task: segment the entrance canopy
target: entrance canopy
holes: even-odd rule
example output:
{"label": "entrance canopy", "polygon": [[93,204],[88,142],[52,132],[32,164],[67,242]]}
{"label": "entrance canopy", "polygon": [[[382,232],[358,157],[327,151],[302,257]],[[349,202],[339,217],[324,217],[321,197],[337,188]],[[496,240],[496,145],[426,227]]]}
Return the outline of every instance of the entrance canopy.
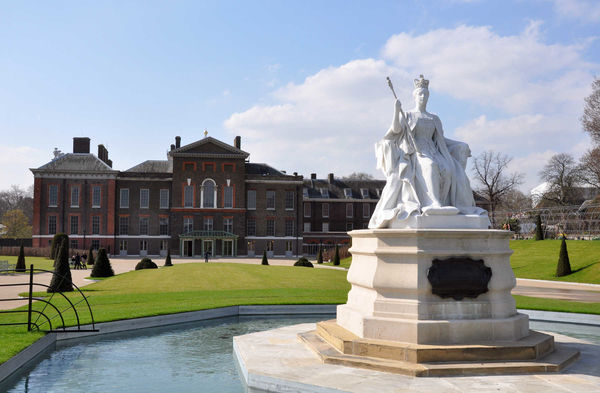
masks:
{"label": "entrance canopy", "polygon": [[210,230],[195,230],[179,235],[180,241],[180,255],[191,257],[196,255],[196,251],[195,241],[200,239],[200,255],[204,256],[207,252],[210,256],[215,256],[215,240],[221,240],[220,254],[224,256],[237,256],[237,243],[238,235],[226,231]]}

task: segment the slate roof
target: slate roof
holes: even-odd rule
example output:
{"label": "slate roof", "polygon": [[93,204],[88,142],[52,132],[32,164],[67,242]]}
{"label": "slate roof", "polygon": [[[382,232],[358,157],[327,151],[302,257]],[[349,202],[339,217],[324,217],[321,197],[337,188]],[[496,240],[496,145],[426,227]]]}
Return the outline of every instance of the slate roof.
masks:
{"label": "slate roof", "polygon": [[126,170],[125,172],[150,173],[172,173],[172,167],[171,163],[167,160],[147,160],[133,167]]}
{"label": "slate roof", "polygon": [[[336,199],[379,199],[378,188],[380,193],[386,182],[385,180],[360,180],[338,179],[334,179],[333,183],[329,183],[327,179],[304,179],[304,187],[307,190],[309,199],[323,198]],[[363,195],[361,189],[367,189],[368,195]],[[345,194],[345,189],[349,189],[349,193]]]}
{"label": "slate roof", "polygon": [[285,174],[278,170],[264,163],[245,163],[246,174],[251,175],[260,175],[265,176],[269,175],[280,176],[284,176]]}
{"label": "slate roof", "polygon": [[119,172],[114,170],[104,162],[94,155],[89,153],[67,153],[57,158],[38,168],[33,168],[32,171],[38,171],[42,172],[46,171],[67,172],[101,172],[114,173]]}

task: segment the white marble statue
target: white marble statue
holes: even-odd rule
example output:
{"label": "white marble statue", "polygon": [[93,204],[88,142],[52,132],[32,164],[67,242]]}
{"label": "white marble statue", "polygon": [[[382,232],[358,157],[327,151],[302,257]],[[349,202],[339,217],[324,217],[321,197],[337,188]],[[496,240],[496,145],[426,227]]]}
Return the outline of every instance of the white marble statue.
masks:
{"label": "white marble statue", "polygon": [[377,168],[384,172],[387,181],[369,224],[369,228],[402,228],[411,227],[410,218],[415,216],[454,215],[487,215],[486,211],[475,206],[473,195],[465,170],[470,151],[468,144],[444,138],[440,117],[425,111],[429,95],[428,82],[422,75],[414,81],[415,88],[413,92],[416,108],[404,114],[400,101],[396,98],[393,122],[383,139],[376,144]]}

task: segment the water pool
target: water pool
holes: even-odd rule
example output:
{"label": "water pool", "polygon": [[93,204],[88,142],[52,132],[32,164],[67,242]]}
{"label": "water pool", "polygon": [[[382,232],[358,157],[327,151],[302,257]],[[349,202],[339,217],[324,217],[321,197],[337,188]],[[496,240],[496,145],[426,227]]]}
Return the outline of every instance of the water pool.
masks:
{"label": "water pool", "polygon": [[333,314],[307,316],[249,317],[234,317],[149,329],[133,332],[79,340],[75,345],[58,344],[57,350],[44,357],[31,370],[27,370],[0,386],[0,392],[22,393],[73,392],[246,392],[239,376],[232,353],[232,337],[249,333],[271,329],[283,326],[334,318]]}
{"label": "water pool", "polygon": [[[283,326],[334,318],[334,315],[313,315],[309,316],[245,317],[232,317],[118,334],[80,340],[74,345],[59,344],[57,350],[45,356],[31,370],[26,370],[0,386],[2,392],[144,392],[246,392],[245,388],[239,377],[232,351],[232,336],[271,329]],[[530,321],[531,329],[560,333],[600,344],[600,326],[592,326]]]}

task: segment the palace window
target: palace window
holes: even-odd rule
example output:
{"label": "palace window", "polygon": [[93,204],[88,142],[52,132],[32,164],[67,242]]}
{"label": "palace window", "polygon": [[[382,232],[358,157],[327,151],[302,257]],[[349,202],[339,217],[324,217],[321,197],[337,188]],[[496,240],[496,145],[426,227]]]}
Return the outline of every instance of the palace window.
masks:
{"label": "palace window", "polygon": [[100,234],[100,216],[92,216],[92,235],[96,235]]}
{"label": "palace window", "polygon": [[140,251],[147,251],[148,247],[148,244],[146,240],[141,240],[140,243]]}
{"label": "palace window", "polygon": [[322,225],[322,232],[329,232],[329,223],[327,222],[323,222]]}
{"label": "palace window", "polygon": [[74,239],[70,240],[70,248],[74,250],[79,248],[79,245],[78,240]]}
{"label": "palace window", "polygon": [[248,190],[247,193],[247,209],[250,210],[255,210],[256,208],[256,190]]}
{"label": "palace window", "polygon": [[71,189],[71,207],[79,207],[79,186],[72,186]]}
{"label": "palace window", "polygon": [[48,234],[56,234],[57,232],[57,217],[55,216],[48,216]]}
{"label": "palace window", "polygon": [[361,195],[363,199],[369,199],[369,190],[365,188],[361,188]]}
{"label": "palace window", "polygon": [[320,188],[320,193],[322,198],[329,198],[329,190],[326,188]]}
{"label": "palace window", "polygon": [[304,225],[304,232],[311,232],[311,223],[309,222],[305,222]]}
{"label": "palace window", "polygon": [[121,189],[120,190],[120,208],[129,208],[129,189],[125,188]]}
{"label": "palace window", "polygon": [[91,241],[91,245],[92,249],[97,250],[100,248],[100,241],[96,239],[95,239]]}
{"label": "palace window", "polygon": [[160,189],[160,209],[168,209],[169,207],[169,189]]}
{"label": "palace window", "polygon": [[348,218],[352,218],[353,216],[353,203],[347,203],[346,206],[346,217]]}
{"label": "palace window", "polygon": [[224,187],[224,208],[233,208],[233,187],[231,186],[228,186]]}
{"label": "palace window", "polygon": [[266,192],[266,209],[269,210],[274,210],[275,208],[275,191],[271,190],[267,191]]}
{"label": "palace window", "polygon": [[191,208],[193,207],[194,191],[194,186],[191,185],[189,186],[186,185],[184,188],[184,207]]}
{"label": "palace window", "polygon": [[275,220],[273,219],[267,219],[266,222],[266,236],[275,236]]}
{"label": "palace window", "polygon": [[140,189],[140,208],[149,208],[149,189]]}
{"label": "palace window", "polygon": [[148,235],[149,219],[148,217],[140,217],[139,220],[139,234],[142,235]]}
{"label": "palace window", "polygon": [[352,198],[352,190],[349,188],[344,188],[344,197],[348,199]]}
{"label": "palace window", "polygon": [[294,205],[295,193],[294,191],[286,191],[285,194],[285,209],[288,210],[292,210],[294,209]]}
{"label": "palace window", "polygon": [[77,216],[70,216],[70,234],[78,234],[78,222],[79,217]]}
{"label": "palace window", "polygon": [[328,218],[329,216],[329,203],[322,203],[322,217],[324,218]]}
{"label": "palace window", "polygon": [[347,222],[346,225],[346,231],[352,231],[353,229],[353,223],[351,222]]}
{"label": "palace window", "polygon": [[214,228],[213,222],[213,218],[211,217],[205,217],[204,220],[204,230],[208,231],[212,231]]}
{"label": "palace window", "polygon": [[307,203],[304,203],[304,217],[310,217],[311,215],[311,206],[309,202],[305,202]]}
{"label": "palace window", "polygon": [[216,208],[216,186],[215,182],[211,179],[205,179],[202,184],[202,208]]}
{"label": "palace window", "polygon": [[119,250],[126,253],[128,249],[128,241],[126,240],[121,240],[119,243]]}
{"label": "palace window", "polygon": [[233,233],[233,218],[224,218],[223,225],[223,230],[227,232]]}
{"label": "palace window", "polygon": [[295,221],[293,220],[286,220],[285,223],[285,236],[294,236],[295,232]]}
{"label": "palace window", "polygon": [[256,221],[254,217],[249,217],[248,219],[247,217],[246,234],[248,236],[256,236]]}
{"label": "palace window", "polygon": [[56,207],[58,204],[58,185],[54,184],[50,184],[48,189],[49,191],[49,202],[48,206],[51,207]]}
{"label": "palace window", "polygon": [[193,218],[189,217],[185,217],[183,221],[183,233],[187,233],[193,231]]}
{"label": "palace window", "polygon": [[370,216],[370,204],[368,203],[363,203],[363,218],[369,218]]}
{"label": "palace window", "polygon": [[92,189],[92,208],[100,208],[101,206],[101,187],[99,186],[93,186]]}
{"label": "palace window", "polygon": [[119,218],[119,235],[128,235],[129,225],[129,217],[127,216],[122,216],[120,217]]}
{"label": "palace window", "polygon": [[169,234],[169,221],[168,217],[160,217],[159,220],[159,234],[163,236],[165,236]]}

